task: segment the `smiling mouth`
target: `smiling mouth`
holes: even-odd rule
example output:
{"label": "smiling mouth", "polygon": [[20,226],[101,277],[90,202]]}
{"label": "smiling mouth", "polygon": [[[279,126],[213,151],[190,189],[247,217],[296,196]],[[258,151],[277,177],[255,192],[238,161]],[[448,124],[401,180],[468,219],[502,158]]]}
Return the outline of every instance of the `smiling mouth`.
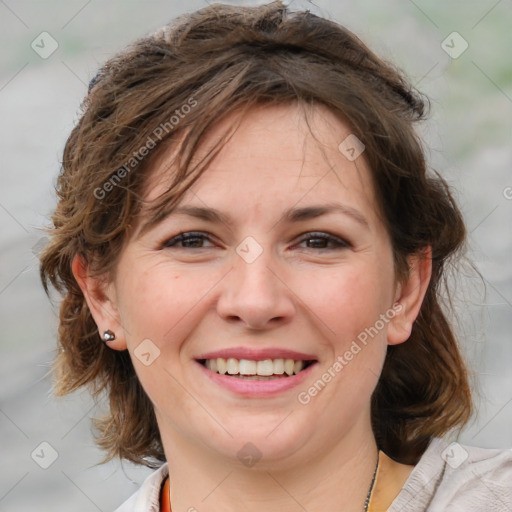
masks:
{"label": "smiling mouth", "polygon": [[214,359],[201,359],[197,361],[211,371],[218,374],[246,380],[269,380],[281,378],[288,378],[301,372],[318,361],[314,360],[273,359],[255,360],[228,358],[216,358]]}

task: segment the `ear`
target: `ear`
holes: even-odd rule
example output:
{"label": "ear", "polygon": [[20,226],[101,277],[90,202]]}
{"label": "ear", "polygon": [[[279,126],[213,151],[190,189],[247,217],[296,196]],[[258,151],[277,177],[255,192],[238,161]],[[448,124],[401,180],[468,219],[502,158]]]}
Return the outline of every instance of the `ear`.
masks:
{"label": "ear", "polygon": [[100,337],[103,341],[103,332],[109,329],[115,333],[115,339],[105,343],[111,348],[117,350],[123,350],[127,349],[125,332],[121,324],[115,296],[115,289],[112,283],[109,283],[106,279],[90,275],[86,264],[80,256],[76,255],[73,260],[71,266],[73,274],[82,291],[89,309],[99,330]]}
{"label": "ear", "polygon": [[405,342],[410,336],[413,324],[418,315],[430,281],[432,270],[432,252],[430,246],[424,250],[408,257],[409,273],[408,277],[402,282],[398,284],[395,296],[395,305],[393,308],[396,313],[388,325],[387,336],[388,345],[395,345]]}

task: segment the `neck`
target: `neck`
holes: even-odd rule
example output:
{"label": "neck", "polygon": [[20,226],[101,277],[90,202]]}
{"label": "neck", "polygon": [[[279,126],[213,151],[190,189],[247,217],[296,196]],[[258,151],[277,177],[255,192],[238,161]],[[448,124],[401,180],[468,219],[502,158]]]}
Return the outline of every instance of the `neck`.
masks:
{"label": "neck", "polygon": [[371,484],[377,458],[377,447],[371,429],[366,431],[357,423],[352,430],[325,451],[315,450],[309,454],[307,446],[278,462],[265,461],[265,457],[249,469],[239,463],[215,453],[210,453],[205,449],[174,436],[163,437],[169,463],[171,501],[173,511],[201,510],[201,512],[236,511],[243,505],[244,510],[251,512],[264,510],[270,512],[294,512],[305,509],[311,512],[330,510],[342,510],[346,512],[362,512]]}

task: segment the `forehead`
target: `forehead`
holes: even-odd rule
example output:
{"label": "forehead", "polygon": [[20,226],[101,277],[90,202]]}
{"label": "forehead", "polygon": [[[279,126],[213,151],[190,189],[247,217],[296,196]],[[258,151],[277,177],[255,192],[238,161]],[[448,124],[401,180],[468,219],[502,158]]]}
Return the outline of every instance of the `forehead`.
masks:
{"label": "forehead", "polygon": [[[260,214],[264,211],[284,209],[294,205],[301,206],[342,200],[345,205],[363,209],[377,223],[379,217],[371,174],[363,154],[352,160],[338,147],[349,137],[353,137],[349,125],[322,105],[303,107],[297,104],[256,107],[245,113],[233,134],[200,177],[185,194],[179,203],[222,208],[239,206],[246,213],[251,205],[253,214]],[[146,200],[151,202],[164,192],[172,174],[171,160],[178,148],[164,154],[154,163],[153,174],[148,181]],[[217,144],[224,133],[237,119],[232,114],[218,124],[203,140],[194,158],[199,161]]]}

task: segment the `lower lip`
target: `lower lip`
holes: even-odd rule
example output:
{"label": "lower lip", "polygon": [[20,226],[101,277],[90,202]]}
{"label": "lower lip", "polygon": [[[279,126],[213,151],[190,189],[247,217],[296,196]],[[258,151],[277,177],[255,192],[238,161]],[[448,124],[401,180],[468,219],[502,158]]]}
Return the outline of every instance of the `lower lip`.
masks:
{"label": "lower lip", "polygon": [[270,397],[286,391],[297,386],[306,380],[317,363],[311,363],[308,367],[297,374],[287,377],[261,381],[255,380],[246,380],[242,378],[232,377],[213,372],[200,363],[196,362],[205,375],[215,383],[224,388],[239,395],[246,397]]}

